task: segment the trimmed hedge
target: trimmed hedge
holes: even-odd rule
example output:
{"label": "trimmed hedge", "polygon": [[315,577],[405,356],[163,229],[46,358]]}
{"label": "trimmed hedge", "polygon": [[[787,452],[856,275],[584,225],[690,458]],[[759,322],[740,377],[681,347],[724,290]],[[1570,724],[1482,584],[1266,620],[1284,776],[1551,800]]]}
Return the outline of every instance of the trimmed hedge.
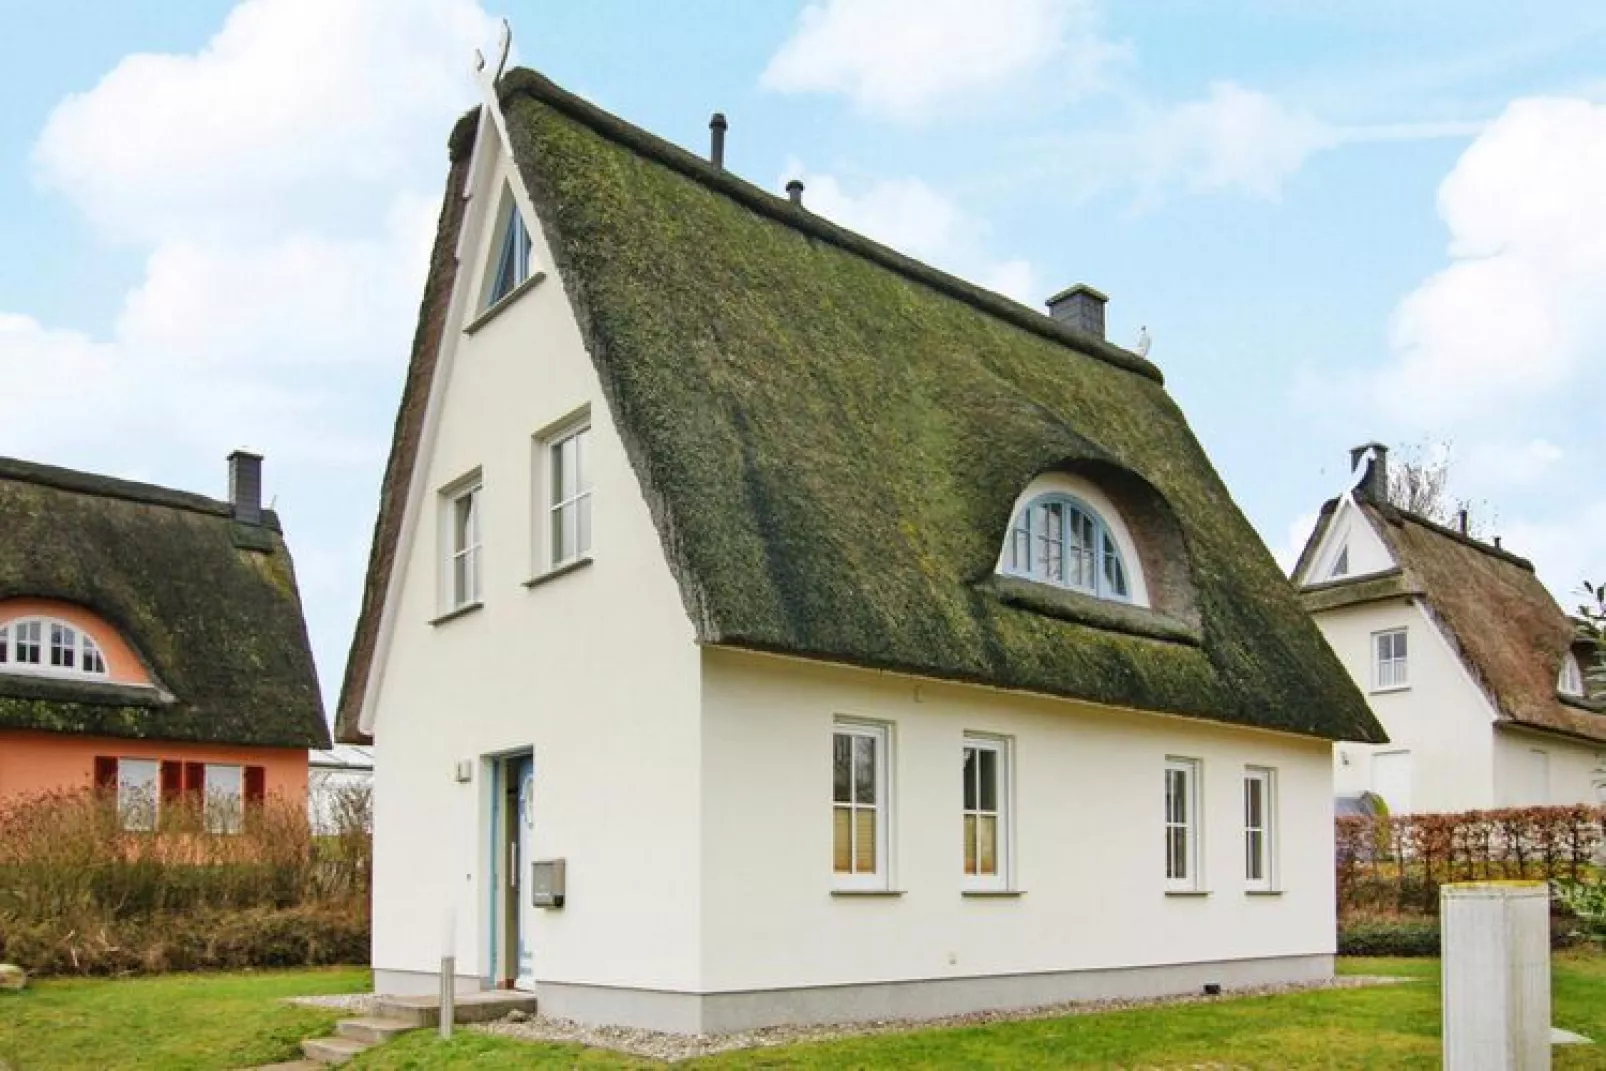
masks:
{"label": "trimmed hedge", "polygon": [[1440,930],[1436,919],[1399,919],[1395,920],[1360,922],[1340,925],[1338,933],[1338,954],[1347,956],[1434,957],[1440,954]]}

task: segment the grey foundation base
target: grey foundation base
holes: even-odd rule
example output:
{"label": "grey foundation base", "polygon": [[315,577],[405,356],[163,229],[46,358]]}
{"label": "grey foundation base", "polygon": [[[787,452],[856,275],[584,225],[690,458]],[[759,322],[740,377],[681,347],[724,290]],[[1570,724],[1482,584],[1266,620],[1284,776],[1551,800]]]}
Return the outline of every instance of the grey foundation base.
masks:
{"label": "grey foundation base", "polygon": [[[1334,958],[1330,953],[1154,966],[702,993],[540,981],[536,989],[541,1014],[587,1023],[627,1026],[680,1034],[715,1034],[779,1025],[882,1020],[925,1020],[989,1010],[1005,1010],[1081,1001],[1146,998],[1202,992],[1206,984],[1218,984],[1225,990],[1285,983],[1318,982],[1332,977]],[[436,990],[434,974],[375,970],[377,992],[424,993]],[[482,988],[482,980],[458,978],[458,987]]]}

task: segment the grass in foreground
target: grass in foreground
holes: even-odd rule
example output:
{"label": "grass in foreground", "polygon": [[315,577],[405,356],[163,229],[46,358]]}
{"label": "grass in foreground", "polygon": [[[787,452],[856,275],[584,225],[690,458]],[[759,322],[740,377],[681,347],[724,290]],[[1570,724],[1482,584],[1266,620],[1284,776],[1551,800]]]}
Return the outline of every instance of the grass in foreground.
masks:
{"label": "grass in foreground", "polygon": [[[1272,1068],[1437,1068],[1440,1056],[1438,961],[1362,959],[1343,962],[1343,973],[1395,975],[1414,979],[1403,985],[1307,993],[963,1028],[875,1036],[726,1054],[687,1063],[697,1069],[868,1068],[1176,1067],[1203,1064]],[[276,998],[307,993],[360,991],[369,984],[366,970],[329,970],[174,976],[144,979],[47,982],[19,996],[0,996],[0,1059],[19,1071],[47,1068],[234,1068],[289,1058],[301,1038],[327,1032],[337,1014],[282,1005]],[[408,1071],[464,1067],[485,1071],[518,1068],[638,1069],[656,1066],[652,1062],[575,1046],[530,1044],[460,1031],[449,1044],[422,1030],[367,1054],[350,1066],[365,1071]],[[1553,961],[1554,1023],[1604,1042],[1600,1046],[1556,1049],[1557,1069],[1606,1071],[1606,956],[1564,955]]]}
{"label": "grass in foreground", "polygon": [[53,980],[40,982],[19,994],[0,994],[0,1062],[17,1071],[146,1068],[183,1071],[246,1067],[299,1057],[299,1040],[326,1032],[339,1016],[335,1013],[283,1004],[277,998],[318,993],[362,992],[370,988],[370,974],[366,969],[339,969],[180,974],[143,978]]}
{"label": "grass in foreground", "polygon": [[[1343,962],[1342,973],[1392,975],[1414,979],[1402,985],[1306,993],[954,1029],[924,1031],[738,1052],[688,1062],[685,1067],[702,1069],[955,1068],[1170,1067],[1210,1064],[1263,1068],[1437,1068],[1440,1062],[1438,961],[1365,959]],[[364,1071],[472,1067],[480,1071],[534,1067],[643,1068],[654,1064],[573,1046],[535,1045],[465,1033],[444,1044],[434,1034],[418,1033],[370,1053],[352,1065]],[[1554,1023],[1606,1042],[1606,957],[1569,955],[1555,959],[1553,981]],[[1555,1050],[1557,1069],[1606,1069],[1606,1045]]]}

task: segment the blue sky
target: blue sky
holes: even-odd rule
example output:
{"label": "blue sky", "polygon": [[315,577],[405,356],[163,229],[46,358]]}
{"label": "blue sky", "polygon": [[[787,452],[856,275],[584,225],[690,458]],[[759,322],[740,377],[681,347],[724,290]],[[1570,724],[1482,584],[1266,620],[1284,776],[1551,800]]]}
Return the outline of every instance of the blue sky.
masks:
{"label": "blue sky", "polygon": [[339,685],[444,167],[444,134],[474,100],[467,64],[504,14],[514,25],[516,59],[650,130],[701,151],[711,110],[730,116],[729,166],[764,186],[803,176],[810,208],[1031,304],[1075,281],[1110,294],[1110,335],[1130,345],[1145,324],[1171,388],[1237,499],[1275,552],[1286,559],[1320,502],[1344,486],[1346,448],[1367,439],[1451,447],[1453,485],[1569,605],[1579,580],[1606,577],[1606,444],[1599,433],[1606,314],[1606,10],[1592,4],[1448,2],[1312,4],[1293,0],[991,0],[818,0],[808,3],[514,1],[495,9],[467,0],[195,0],[179,6],[0,0],[0,384],[0,452],[222,494],[225,454],[243,444],[267,454],[267,483],[291,536],[327,696]]}

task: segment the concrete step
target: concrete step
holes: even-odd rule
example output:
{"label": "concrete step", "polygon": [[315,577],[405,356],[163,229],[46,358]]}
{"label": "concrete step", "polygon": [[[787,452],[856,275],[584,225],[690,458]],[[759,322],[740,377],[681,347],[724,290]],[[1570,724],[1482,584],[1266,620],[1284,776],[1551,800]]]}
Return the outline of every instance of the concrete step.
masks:
{"label": "concrete step", "polygon": [[330,1037],[304,1040],[301,1044],[303,1052],[307,1059],[322,1065],[342,1065],[372,1046],[366,1043],[343,1037]]}
{"label": "concrete step", "polygon": [[[501,1018],[510,1011],[519,1010],[534,1016],[537,1010],[537,998],[531,994],[510,990],[487,990],[479,992],[460,994],[456,997],[454,1021],[459,1024],[484,1022]],[[377,1017],[407,1023],[414,1027],[438,1026],[440,1019],[439,996],[380,996],[376,998],[374,1012]]]}
{"label": "concrete step", "polygon": [[404,1033],[419,1029],[412,1024],[402,1020],[374,1017],[363,1017],[354,1019],[342,1020],[336,1024],[335,1032],[337,1036],[373,1045],[385,1043]]}

